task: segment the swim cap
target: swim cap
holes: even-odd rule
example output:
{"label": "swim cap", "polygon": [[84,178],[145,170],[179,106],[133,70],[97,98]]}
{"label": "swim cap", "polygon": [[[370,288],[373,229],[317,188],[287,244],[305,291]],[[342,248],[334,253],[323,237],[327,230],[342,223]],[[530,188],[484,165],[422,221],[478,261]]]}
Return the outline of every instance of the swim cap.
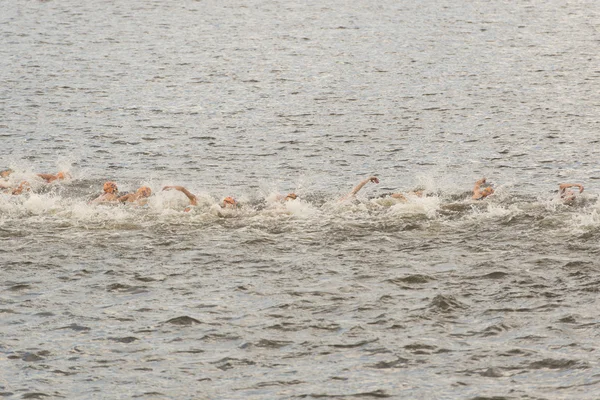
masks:
{"label": "swim cap", "polygon": [[145,186],[138,188],[137,193],[139,194],[143,197],[150,197],[152,193],[151,189],[149,187]]}
{"label": "swim cap", "polygon": [[58,172],[56,175],[56,179],[60,180],[64,180],[67,177],[68,173],[64,172]]}
{"label": "swim cap", "polygon": [[118,192],[118,189],[116,183],[110,181],[106,181],[108,182],[105,182],[103,188],[104,192],[109,193],[114,193]]}
{"label": "swim cap", "polygon": [[297,195],[294,193],[290,193],[286,196],[285,200],[287,201],[288,200],[293,200],[297,199]]}
{"label": "swim cap", "polygon": [[234,198],[230,197],[227,197],[223,199],[223,207],[231,206],[234,207],[236,206],[237,202]]}
{"label": "swim cap", "polygon": [[483,189],[481,193],[482,193],[483,196],[487,196],[492,194],[494,193],[494,189],[491,187],[487,187]]}

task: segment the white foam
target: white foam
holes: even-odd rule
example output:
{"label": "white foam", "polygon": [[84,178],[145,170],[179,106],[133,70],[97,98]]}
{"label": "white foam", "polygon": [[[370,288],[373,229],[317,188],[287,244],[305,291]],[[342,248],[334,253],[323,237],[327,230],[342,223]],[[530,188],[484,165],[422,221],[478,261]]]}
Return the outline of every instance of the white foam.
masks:
{"label": "white foam", "polygon": [[382,205],[390,205],[389,213],[393,215],[411,215],[418,214],[425,215],[429,218],[435,218],[440,207],[441,201],[439,197],[435,196],[426,196],[420,197],[412,193],[405,194],[406,200],[402,200],[388,197],[379,200],[375,203]]}
{"label": "white foam", "polygon": [[38,214],[47,213],[51,210],[56,209],[60,207],[60,198],[58,198],[53,196],[36,194],[30,194],[23,203],[23,207],[28,211],[34,214]]}

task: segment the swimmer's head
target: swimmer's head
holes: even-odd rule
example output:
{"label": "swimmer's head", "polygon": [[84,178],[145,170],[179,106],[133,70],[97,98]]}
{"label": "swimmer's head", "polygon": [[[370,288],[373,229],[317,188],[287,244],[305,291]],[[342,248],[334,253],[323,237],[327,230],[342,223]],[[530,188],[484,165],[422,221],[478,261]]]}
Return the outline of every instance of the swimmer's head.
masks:
{"label": "swimmer's head", "polygon": [[61,180],[63,180],[70,176],[71,175],[67,172],[65,172],[61,171],[56,174],[56,179]]}
{"label": "swimmer's head", "polygon": [[285,201],[292,200],[293,200],[297,199],[297,195],[294,193],[290,193],[286,195]]}
{"label": "swimmer's head", "polygon": [[0,171],[0,177],[5,178],[6,178],[14,172],[12,169],[8,169],[6,170]]}
{"label": "swimmer's head", "polygon": [[145,186],[141,187],[135,192],[141,197],[150,197],[152,193],[151,189],[149,187]]}
{"label": "swimmer's head", "polygon": [[481,191],[482,197],[486,197],[494,193],[494,189],[493,188],[488,186]]}
{"label": "swimmer's head", "polygon": [[118,192],[118,189],[116,183],[109,181],[108,181],[104,183],[103,189],[105,193],[113,193],[113,194]]}
{"label": "swimmer's head", "polygon": [[221,207],[226,208],[233,208],[237,206],[237,201],[232,197],[227,197],[223,199],[223,201]]}

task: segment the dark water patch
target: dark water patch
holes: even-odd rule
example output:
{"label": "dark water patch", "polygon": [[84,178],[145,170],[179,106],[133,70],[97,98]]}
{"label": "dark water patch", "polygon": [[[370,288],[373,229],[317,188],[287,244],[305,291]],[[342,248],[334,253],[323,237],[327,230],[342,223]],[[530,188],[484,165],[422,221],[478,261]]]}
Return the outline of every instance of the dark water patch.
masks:
{"label": "dark water patch", "polygon": [[468,399],[471,400],[514,400],[519,399],[518,397],[514,397],[512,396],[508,397],[504,396],[478,396]]}
{"label": "dark water patch", "polygon": [[249,388],[251,389],[253,388],[256,389],[268,387],[289,386],[290,386],[307,383],[304,381],[296,380],[292,380],[290,381],[272,381],[260,382],[253,386]]}
{"label": "dark water patch", "polygon": [[[560,390],[566,390],[572,388],[577,388],[581,387],[594,386],[600,383],[600,380],[595,380],[575,385],[562,386],[558,386],[557,389]],[[594,377],[597,377],[599,375],[594,375]]]}
{"label": "dark water patch", "polygon": [[6,290],[13,291],[18,291],[30,289],[32,288],[31,285],[27,284],[17,284],[12,286],[11,286]]}
{"label": "dark water patch", "polygon": [[498,368],[488,368],[480,373],[481,376],[485,377],[498,378],[503,377],[506,375]]}
{"label": "dark water patch", "polygon": [[579,290],[583,292],[594,293],[600,292],[600,280],[595,280],[595,281],[587,283],[581,288]]}
{"label": "dark water patch", "polygon": [[55,316],[55,314],[51,312],[41,312],[34,314],[34,316],[41,317],[48,317]]}
{"label": "dark water patch", "polygon": [[116,283],[107,286],[106,290],[110,292],[125,292],[133,294],[137,294],[147,292],[147,288],[144,286],[133,286],[125,284]]}
{"label": "dark water patch", "polygon": [[398,285],[407,284],[415,284],[415,285],[428,283],[436,279],[428,275],[418,274],[414,274],[412,275],[408,275],[404,277],[387,279],[384,281]]}
{"label": "dark water patch", "polygon": [[[484,311],[485,314],[492,313],[496,314],[497,313],[530,313],[550,311],[562,306],[559,304],[548,304],[540,306],[531,308],[506,308],[492,309],[488,309]],[[527,296],[529,299],[535,296]],[[521,296],[524,297],[526,296]]]}
{"label": "dark water patch", "polygon": [[337,348],[346,348],[348,349],[361,347],[378,341],[378,339],[375,339],[371,340],[366,340],[348,344],[335,344],[329,345],[330,347]]}
{"label": "dark water patch", "polygon": [[282,331],[293,332],[301,330],[303,327],[302,325],[294,323],[283,322],[281,323],[265,327],[267,329],[279,330]]}
{"label": "dark water patch", "polygon": [[429,345],[418,343],[408,345],[404,346],[405,349],[416,355],[428,355],[433,353],[433,351],[437,349],[437,347],[432,345]]}
{"label": "dark water patch", "polygon": [[219,360],[212,363],[220,370],[225,371],[235,368],[249,366],[256,365],[256,362],[246,359],[242,359],[227,357]]}
{"label": "dark water patch", "polygon": [[503,279],[509,275],[508,273],[501,271],[496,271],[477,277],[480,279]]}
{"label": "dark water patch", "polygon": [[158,278],[147,276],[143,276],[135,274],[134,279],[144,282],[150,282],[163,281],[167,278],[165,277],[158,277]]}
{"label": "dark water patch", "polygon": [[427,307],[430,312],[436,313],[449,314],[459,310],[463,310],[468,308],[467,306],[459,301],[453,296],[436,295],[428,305]]}
{"label": "dark water patch", "polygon": [[407,368],[408,366],[409,360],[405,358],[399,357],[395,359],[390,361],[382,361],[374,364],[368,365],[367,366],[367,367],[377,369],[386,369]]}
{"label": "dark water patch", "polygon": [[65,376],[75,375],[78,373],[76,372],[69,372],[56,369],[51,371],[52,373],[59,374]]}
{"label": "dark water patch", "polygon": [[590,366],[580,361],[565,359],[552,359],[548,358],[540,361],[536,361],[529,364],[527,366],[528,369],[557,369],[561,370],[568,369],[586,369]]}
{"label": "dark water patch", "polygon": [[191,349],[187,350],[184,350],[176,351],[176,353],[181,353],[194,354],[198,354],[205,353],[205,350],[199,349]]}
{"label": "dark water patch", "polygon": [[43,399],[47,397],[55,397],[64,398],[64,396],[54,393],[51,395],[45,393],[39,392],[32,392],[24,394],[23,393],[22,399]]}
{"label": "dark water patch", "polygon": [[521,349],[516,348],[518,349],[513,349],[499,353],[498,352],[498,356],[504,357],[508,357],[525,356],[527,357],[535,355],[535,352],[533,351]]}
{"label": "dark water patch", "polygon": [[310,397],[315,398],[390,398],[394,396],[388,394],[386,391],[380,389],[368,392],[362,392],[343,394],[326,394],[320,393],[304,394],[296,397],[302,398],[306,398]]}
{"label": "dark water patch", "polygon": [[505,324],[495,324],[486,328],[481,332],[481,336],[486,337],[491,336],[495,336],[503,332],[507,331],[511,329],[511,327]]}
{"label": "dark water patch", "polygon": [[7,356],[8,359],[19,359],[26,362],[36,362],[40,361],[45,360],[46,357],[50,355],[49,351],[42,350],[38,352],[18,352],[14,354]]}
{"label": "dark water patch", "polygon": [[277,349],[285,347],[293,343],[294,342],[288,341],[287,341],[262,339],[255,343],[254,344],[255,347],[264,348],[268,348]]}
{"label": "dark water patch", "polygon": [[129,337],[109,337],[108,340],[121,343],[131,343],[140,339],[137,338],[132,336],[127,336]]}
{"label": "dark water patch", "polygon": [[596,270],[594,263],[586,261],[569,261],[562,266],[562,268],[570,271],[589,270]]}
{"label": "dark water patch", "polygon": [[326,322],[321,322],[317,324],[312,324],[308,326],[310,328],[320,330],[334,331],[338,331],[341,329],[341,325],[337,324],[338,323]]}
{"label": "dark water patch", "polygon": [[86,332],[91,330],[91,328],[73,323],[73,324],[66,326],[54,329],[57,330],[65,330],[67,329],[79,332]]}
{"label": "dark water patch", "polygon": [[308,291],[290,291],[286,293],[290,295],[298,297],[304,297],[308,295],[311,295],[317,297],[321,297],[334,296],[335,294],[330,292],[316,291],[310,291],[306,290]]}
{"label": "dark water patch", "polygon": [[169,398],[171,396],[168,396],[162,393],[158,392],[147,392],[137,395],[132,395],[132,398],[144,398],[161,397],[165,397]]}
{"label": "dark water patch", "polygon": [[408,326],[401,324],[395,323],[386,329],[397,330],[405,330],[407,327]]}
{"label": "dark water patch", "polygon": [[229,333],[216,333],[214,334],[207,334],[200,338],[200,340],[210,342],[232,341],[236,341],[241,339],[241,337],[235,334]]}
{"label": "dark water patch", "polygon": [[557,320],[557,322],[561,323],[576,324],[577,322],[576,318],[572,315],[568,315]]}
{"label": "dark water patch", "polygon": [[217,137],[209,136],[193,136],[189,138],[193,140],[217,140]]}
{"label": "dark water patch", "polygon": [[189,326],[197,324],[202,324],[202,322],[194,318],[187,316],[179,316],[181,317],[176,317],[168,320],[163,323],[184,326]]}
{"label": "dark water patch", "polygon": [[383,347],[377,347],[375,348],[367,348],[360,351],[362,351],[370,355],[383,354],[389,354],[393,353],[392,351],[387,348]]}

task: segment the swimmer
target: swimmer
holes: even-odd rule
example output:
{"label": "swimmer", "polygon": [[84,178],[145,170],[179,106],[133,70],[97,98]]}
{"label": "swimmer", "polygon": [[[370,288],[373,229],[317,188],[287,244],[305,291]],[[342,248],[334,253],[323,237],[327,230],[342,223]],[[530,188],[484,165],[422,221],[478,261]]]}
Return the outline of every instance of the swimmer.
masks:
{"label": "swimmer", "polygon": [[5,181],[0,181],[0,189],[6,189],[11,188],[12,185],[9,183],[8,178],[13,172],[13,170],[9,169],[1,171],[0,172],[0,177]]}
{"label": "swimmer", "polygon": [[139,205],[143,205],[147,204],[148,200],[152,193],[152,189],[146,186],[141,186],[136,192],[120,196],[117,200],[121,202],[136,203]]}
{"label": "swimmer", "polygon": [[572,191],[570,190],[566,190],[572,187],[576,187],[579,189],[579,193],[583,193],[584,189],[583,185],[579,184],[574,184],[564,183],[559,185],[559,194],[562,201],[566,204],[570,204],[575,201],[576,197],[576,194]]}
{"label": "swimmer", "polygon": [[56,180],[63,180],[67,178],[70,178],[71,176],[69,173],[61,171],[54,175],[50,174],[37,174],[37,176],[41,178],[47,182],[48,183],[50,183]]}
{"label": "swimmer", "polygon": [[[416,189],[412,191],[407,194],[410,195],[418,197],[423,197],[424,193],[424,189]],[[400,193],[394,193],[390,195],[390,197],[403,201],[408,201],[408,200],[404,194]]]}
{"label": "swimmer", "polygon": [[197,205],[197,197],[186,189],[185,187],[181,186],[166,186],[161,190],[171,190],[173,189],[181,192],[185,194],[191,203],[184,209],[184,212],[188,212],[192,209],[190,208]]}
{"label": "swimmer", "polygon": [[92,201],[94,203],[99,203],[114,202],[118,201],[118,188],[115,182],[108,181],[104,183],[103,188],[104,193]]}
{"label": "swimmer", "polygon": [[378,184],[379,180],[376,176],[372,176],[362,181],[352,189],[352,191],[340,199],[340,201],[343,201],[353,197],[368,183],[371,182]]}
{"label": "swimmer", "polygon": [[232,197],[225,197],[222,202],[220,206],[222,207],[220,208],[235,208],[238,206],[238,202]]}
{"label": "swimmer", "polygon": [[481,200],[489,196],[494,193],[494,189],[490,186],[484,187],[486,188],[481,189],[481,185],[485,184],[486,182],[486,178],[484,177],[476,182],[474,186],[472,199],[477,200]]}
{"label": "swimmer", "polygon": [[278,194],[276,198],[277,201],[281,201],[286,202],[291,200],[295,200],[299,197],[294,193],[291,192],[286,195]]}
{"label": "swimmer", "polygon": [[23,192],[27,192],[31,190],[30,184],[26,181],[22,181],[18,187],[13,189],[9,189],[6,193],[8,193],[14,195],[19,195],[23,193]]}

